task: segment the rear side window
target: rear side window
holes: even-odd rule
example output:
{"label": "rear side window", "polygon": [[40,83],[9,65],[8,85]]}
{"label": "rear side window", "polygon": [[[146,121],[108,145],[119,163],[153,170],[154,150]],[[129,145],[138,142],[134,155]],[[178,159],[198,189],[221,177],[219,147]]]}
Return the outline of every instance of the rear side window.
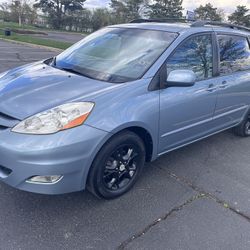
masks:
{"label": "rear side window", "polygon": [[233,35],[234,36],[224,35],[218,35],[218,39],[220,52],[220,71],[221,75],[225,75],[240,71],[249,70],[250,68],[250,51],[249,44],[247,38]]}
{"label": "rear side window", "polygon": [[197,35],[190,38],[183,42],[169,58],[167,62],[167,71],[168,73],[174,70],[180,70],[182,69],[193,70],[196,75],[197,80],[203,80],[212,77],[213,73],[213,67],[212,63],[213,59],[212,38],[211,34],[205,34],[201,35]]}

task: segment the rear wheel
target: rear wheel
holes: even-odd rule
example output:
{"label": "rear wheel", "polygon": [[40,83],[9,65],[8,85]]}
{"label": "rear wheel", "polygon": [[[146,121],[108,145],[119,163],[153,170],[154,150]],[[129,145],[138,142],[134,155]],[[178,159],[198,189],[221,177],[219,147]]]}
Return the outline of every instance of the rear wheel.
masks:
{"label": "rear wheel", "polygon": [[125,131],[121,133],[114,136],[111,140],[106,143],[98,154],[92,165],[89,176],[88,181],[88,190],[97,196],[103,198],[108,199],[112,199],[120,196],[130,190],[137,180],[141,172],[145,162],[145,148],[141,138],[132,132],[128,131]]}
{"label": "rear wheel", "polygon": [[246,137],[250,136],[250,114],[249,114],[240,125],[234,128],[234,133],[239,136]]}

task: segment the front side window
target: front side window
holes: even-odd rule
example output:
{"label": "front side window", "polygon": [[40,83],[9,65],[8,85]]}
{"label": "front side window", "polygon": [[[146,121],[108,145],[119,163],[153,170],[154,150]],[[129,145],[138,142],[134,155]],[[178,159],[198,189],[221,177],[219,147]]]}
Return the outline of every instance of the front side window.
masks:
{"label": "front side window", "polygon": [[232,73],[236,72],[250,69],[250,51],[249,44],[247,38],[233,35],[234,36],[224,35],[218,35],[218,39],[220,52],[220,71],[221,75],[231,74]]}
{"label": "front side window", "polygon": [[169,46],[175,39],[178,35],[174,33],[162,31],[137,29],[131,28],[105,28],[87,37],[55,58],[57,63],[54,66],[62,69],[73,70],[88,77],[109,82],[117,83],[135,80],[141,78],[143,75]]}
{"label": "front side window", "polygon": [[212,62],[213,60],[212,37],[209,33],[204,35],[198,35],[190,38],[182,43],[167,61],[167,71],[168,73],[174,70],[181,70],[183,69],[188,70],[192,70],[196,75],[198,80],[203,80],[212,77],[213,73],[213,66]]}

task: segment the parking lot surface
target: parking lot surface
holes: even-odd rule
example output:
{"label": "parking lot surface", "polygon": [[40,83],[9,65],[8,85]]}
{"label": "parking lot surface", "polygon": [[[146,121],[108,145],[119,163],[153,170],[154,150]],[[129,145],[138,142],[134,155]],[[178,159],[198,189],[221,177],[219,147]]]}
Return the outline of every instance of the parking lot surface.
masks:
{"label": "parking lot surface", "polygon": [[[250,138],[242,138],[234,136],[229,130],[217,135],[170,153],[147,165],[141,178],[132,191],[120,198],[112,201],[102,201],[85,192],[56,196],[40,195],[19,191],[0,183],[0,250],[17,249],[44,249],[178,249],[250,249]],[[47,50],[0,41],[0,72],[27,63],[54,56],[56,52],[51,52]]]}
{"label": "parking lot surface", "polygon": [[51,40],[64,42],[75,43],[79,41],[84,38],[85,35],[84,34],[76,33],[62,32],[46,31],[46,34],[48,35],[34,35],[34,37],[38,37],[40,38],[47,39]]}

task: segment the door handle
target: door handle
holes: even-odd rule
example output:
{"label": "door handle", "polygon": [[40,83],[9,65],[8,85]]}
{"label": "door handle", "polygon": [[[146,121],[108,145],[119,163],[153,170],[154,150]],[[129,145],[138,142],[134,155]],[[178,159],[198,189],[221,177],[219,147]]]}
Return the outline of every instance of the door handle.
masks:
{"label": "door handle", "polygon": [[221,85],[220,84],[219,88],[226,88],[228,86],[227,81],[223,81]]}
{"label": "door handle", "polygon": [[207,91],[210,92],[212,92],[216,90],[217,88],[218,87],[213,84],[210,84],[208,87]]}

